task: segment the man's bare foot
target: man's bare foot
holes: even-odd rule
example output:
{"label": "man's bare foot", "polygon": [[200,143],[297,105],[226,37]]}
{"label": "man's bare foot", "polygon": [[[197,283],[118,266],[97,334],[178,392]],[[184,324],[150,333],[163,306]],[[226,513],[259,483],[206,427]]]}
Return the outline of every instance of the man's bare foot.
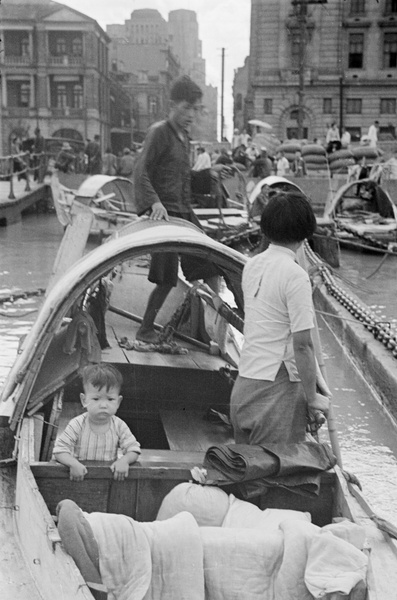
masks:
{"label": "man's bare foot", "polygon": [[158,335],[156,331],[152,328],[151,329],[145,328],[141,326],[138,330],[136,334],[136,340],[141,341],[148,343],[158,343]]}

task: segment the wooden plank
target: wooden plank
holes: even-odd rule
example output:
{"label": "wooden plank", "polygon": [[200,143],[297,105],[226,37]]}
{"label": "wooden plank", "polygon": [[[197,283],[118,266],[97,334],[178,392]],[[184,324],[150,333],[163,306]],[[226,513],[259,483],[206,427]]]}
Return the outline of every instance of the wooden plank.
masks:
{"label": "wooden plank", "polygon": [[102,361],[106,362],[118,364],[124,364],[129,362],[124,350],[118,345],[118,341],[113,328],[109,324],[106,328],[106,333],[107,339],[110,345],[110,348],[104,349],[102,351]]}
{"label": "wooden plank", "polygon": [[179,410],[161,410],[160,415],[171,450],[184,451],[192,450],[204,452],[211,446],[215,444],[230,444],[234,442],[231,428],[219,423],[215,423],[207,420],[202,412],[198,412]]}
{"label": "wooden plank", "polygon": [[31,419],[24,419],[21,432],[20,453],[18,464],[16,499],[15,503],[18,508],[15,512],[16,524],[21,545],[25,559],[30,568],[31,573],[42,596],[43,600],[68,600],[72,597],[76,600],[92,600],[93,598],[74,562],[69,555],[65,553],[60,544],[51,540],[54,535],[58,536],[57,530],[53,520],[38,490],[37,485],[27,461],[30,452],[29,448],[32,428]]}

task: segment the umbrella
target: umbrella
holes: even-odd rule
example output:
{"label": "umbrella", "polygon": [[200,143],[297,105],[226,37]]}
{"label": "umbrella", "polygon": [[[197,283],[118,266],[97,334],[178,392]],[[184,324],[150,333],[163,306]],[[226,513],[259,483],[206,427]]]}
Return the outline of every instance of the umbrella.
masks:
{"label": "umbrella", "polygon": [[266,129],[272,129],[272,126],[269,124],[263,121],[257,119],[253,119],[247,122],[251,125],[252,125]]}

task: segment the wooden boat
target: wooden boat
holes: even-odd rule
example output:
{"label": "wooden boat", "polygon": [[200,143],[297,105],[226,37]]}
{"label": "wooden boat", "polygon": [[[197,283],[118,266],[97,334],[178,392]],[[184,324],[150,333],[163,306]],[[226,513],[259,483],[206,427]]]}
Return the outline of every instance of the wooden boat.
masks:
{"label": "wooden boat", "polygon": [[[182,279],[172,291],[158,317],[158,325],[167,340],[170,331],[178,344],[188,349],[188,354],[130,351],[124,337],[132,343],[152,286],[146,279],[150,253],[169,251],[207,257],[218,265],[225,283],[221,296],[233,308],[232,313],[242,316],[241,272],[247,259],[241,254],[209,238],[192,225],[176,220],[169,223],[140,220],[119,231],[115,237],[86,255],[67,271],[50,289],[35,323],[24,342],[2,392],[0,411],[2,419],[8,418],[11,431],[16,440],[17,473],[13,517],[17,536],[27,565],[43,600],[88,600],[92,595],[72,559],[63,550],[54,517],[58,501],[71,498],[85,511],[124,514],[139,521],[153,521],[165,496],[180,483],[191,480],[193,467],[201,467],[208,446],[232,442],[231,429],[208,418],[209,411],[216,414],[227,414],[231,390],[230,377],[237,369],[239,340],[236,330],[226,321],[222,303],[208,302]],[[101,360],[116,365],[124,376],[123,401],[117,414],[132,427],[144,450],[138,463],[131,465],[128,478],[123,482],[114,481],[108,465],[88,462],[88,473],[83,482],[70,482],[67,468],[51,461],[51,452],[56,435],[72,417],[80,413],[78,371],[98,348],[97,336],[90,336],[89,310],[101,335],[106,334],[107,343],[102,339]],[[336,467],[322,475],[320,494],[313,498],[298,495],[280,487],[271,488],[260,500],[260,507],[309,511],[315,524],[322,526],[339,517],[351,519],[365,527],[370,561],[366,593],[361,585],[352,592],[349,599],[387,600],[397,583],[397,553],[389,537],[380,531],[365,512],[359,491],[346,481],[340,470]],[[95,308],[99,293],[105,286],[111,293],[103,330]],[[228,482],[218,471],[209,469],[207,479],[221,486]]]}
{"label": "wooden boat", "polygon": [[397,209],[390,196],[374,178],[367,178],[357,181],[349,182],[339,188],[326,204],[324,212],[324,219],[334,221],[336,228],[336,234],[341,244],[359,248],[392,250],[397,241]]}
{"label": "wooden boat", "polygon": [[99,175],[93,175],[84,180],[76,191],[67,188],[60,183],[56,171],[51,176],[50,183],[54,204],[58,218],[62,225],[66,227],[72,220],[74,215],[84,213],[93,215],[90,230],[90,234],[98,237],[101,242],[103,238],[112,234],[115,230],[137,218],[134,200],[134,185],[129,179],[117,176]]}

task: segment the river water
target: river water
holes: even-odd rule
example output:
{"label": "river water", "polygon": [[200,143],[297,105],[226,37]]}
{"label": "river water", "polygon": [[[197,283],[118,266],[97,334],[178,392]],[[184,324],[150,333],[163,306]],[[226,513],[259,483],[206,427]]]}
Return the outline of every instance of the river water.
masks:
{"label": "river water", "polygon": [[[397,525],[397,430],[369,391],[365,381],[341,351],[338,343],[320,318],[319,323],[329,382],[332,391],[344,468],[357,476],[362,484],[364,494],[377,513]],[[63,232],[54,214],[26,215],[21,222],[4,228],[0,228],[0,298],[19,290],[31,291],[45,288],[50,276],[54,260]],[[390,322],[393,327],[397,327],[397,299],[396,290],[397,258],[389,257],[377,271],[383,256],[342,250],[341,267],[334,271],[345,287],[348,281],[353,292],[375,312],[382,320]],[[24,299],[0,304],[0,387],[3,382],[15,358],[20,337],[27,333],[35,317],[42,298],[38,296],[30,296]]]}

